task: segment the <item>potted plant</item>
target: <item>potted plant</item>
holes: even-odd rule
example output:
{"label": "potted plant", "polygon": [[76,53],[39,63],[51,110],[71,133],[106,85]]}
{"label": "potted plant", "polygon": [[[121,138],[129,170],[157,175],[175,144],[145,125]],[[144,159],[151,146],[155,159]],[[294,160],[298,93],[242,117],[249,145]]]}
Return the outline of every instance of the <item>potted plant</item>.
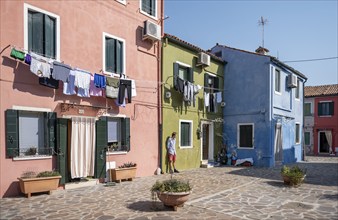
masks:
{"label": "potted plant", "polygon": [[129,163],[125,163],[117,168],[113,169],[110,170],[110,174],[112,178],[113,181],[117,182],[121,182],[121,180],[128,180],[132,181],[136,176],[136,174],[137,164],[132,162],[127,162]]}
{"label": "potted plant", "polygon": [[293,186],[297,186],[301,185],[304,180],[306,176],[306,170],[303,170],[296,165],[297,166],[289,167],[284,165],[281,170],[281,174],[284,182],[285,184]]}
{"label": "potted plant", "polygon": [[160,201],[162,201],[165,206],[169,206],[173,207],[174,210],[177,211],[177,207],[182,207],[186,201],[187,201],[192,189],[188,181],[186,181],[170,178],[172,179],[161,181],[156,181],[156,183],[152,186],[151,191],[154,199],[156,193]]}
{"label": "potted plant", "polygon": [[48,191],[50,195],[52,190],[56,190],[58,187],[61,176],[59,172],[55,171],[44,171],[37,174],[35,172],[31,171],[27,171],[23,173],[23,174],[19,179],[18,177],[21,192],[25,194],[26,194],[27,198],[31,197],[31,193],[44,192]]}

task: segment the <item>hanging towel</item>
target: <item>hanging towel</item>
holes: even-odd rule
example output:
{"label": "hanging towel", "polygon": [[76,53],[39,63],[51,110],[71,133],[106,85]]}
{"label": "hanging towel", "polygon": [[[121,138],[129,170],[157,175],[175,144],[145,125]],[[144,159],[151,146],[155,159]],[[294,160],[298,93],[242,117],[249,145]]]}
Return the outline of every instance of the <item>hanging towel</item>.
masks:
{"label": "hanging towel", "polygon": [[91,76],[90,85],[90,96],[100,96],[104,95],[102,93],[102,89],[95,86],[94,79],[95,81],[95,76]]}
{"label": "hanging towel", "polygon": [[22,61],[24,61],[25,57],[25,53],[21,51],[17,50],[14,48],[12,48],[10,56],[13,58],[18,59]]}
{"label": "hanging towel", "polygon": [[102,75],[96,74],[95,72],[94,79],[94,83],[97,88],[105,88],[106,86],[106,77]]}
{"label": "hanging towel", "polygon": [[131,80],[131,85],[132,89],[131,94],[132,92],[132,97],[135,97],[137,95],[136,88],[135,80]]}
{"label": "hanging towel", "polygon": [[118,98],[119,90],[120,79],[111,77],[106,76],[106,97],[109,98]]}
{"label": "hanging towel", "polygon": [[90,72],[76,68],[75,71],[75,86],[79,88],[86,89],[84,90],[89,90],[90,84],[91,75]]}
{"label": "hanging towel", "polygon": [[51,74],[51,65],[45,60],[41,58],[42,57],[37,55],[33,53],[32,52],[31,59],[30,70],[31,72],[39,77],[45,77],[49,78]]}
{"label": "hanging towel", "polygon": [[209,105],[210,100],[209,97],[209,93],[204,92],[204,95],[205,107],[208,107]]}
{"label": "hanging towel", "polygon": [[68,78],[68,82],[64,82],[63,87],[63,94],[68,95],[74,95],[76,94],[75,87],[75,71],[71,70]]}
{"label": "hanging towel", "polygon": [[63,82],[67,82],[68,80],[68,79],[71,69],[72,68],[68,65],[55,61],[53,63],[53,75],[52,75],[54,79],[58,80],[62,80]]}
{"label": "hanging towel", "polygon": [[78,88],[77,96],[82,97],[90,97],[89,90],[89,89]]}
{"label": "hanging towel", "polygon": [[216,95],[216,101],[217,103],[221,103],[222,101],[222,92],[218,92],[214,95]]}

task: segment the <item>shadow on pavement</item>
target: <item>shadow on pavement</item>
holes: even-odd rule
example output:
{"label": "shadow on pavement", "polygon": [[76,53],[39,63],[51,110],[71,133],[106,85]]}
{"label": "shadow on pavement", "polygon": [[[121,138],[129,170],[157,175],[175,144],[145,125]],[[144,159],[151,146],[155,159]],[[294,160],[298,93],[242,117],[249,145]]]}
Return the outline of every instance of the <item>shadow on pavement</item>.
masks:
{"label": "shadow on pavement", "polygon": [[168,207],[164,206],[162,202],[158,201],[137,201],[139,202],[130,203],[132,204],[128,205],[128,208],[136,211],[149,212],[170,211],[173,211],[173,209],[172,207]]}

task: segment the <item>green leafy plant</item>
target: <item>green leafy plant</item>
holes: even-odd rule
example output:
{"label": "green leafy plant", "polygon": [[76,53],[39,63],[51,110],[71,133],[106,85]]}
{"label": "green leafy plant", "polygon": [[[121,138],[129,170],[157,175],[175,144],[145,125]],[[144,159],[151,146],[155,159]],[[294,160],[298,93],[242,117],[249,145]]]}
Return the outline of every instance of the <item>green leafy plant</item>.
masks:
{"label": "green leafy plant", "polygon": [[161,192],[187,192],[191,191],[192,187],[190,185],[189,181],[185,181],[176,179],[171,179],[167,180],[161,181],[156,181],[156,183],[152,186],[151,191],[154,192],[158,191]]}
{"label": "green leafy plant", "polygon": [[289,167],[284,165],[281,170],[281,173],[283,177],[285,183],[293,186],[297,186],[301,184],[303,182],[306,175],[306,170],[304,170],[300,168],[296,165],[297,166]]}
{"label": "green leafy plant", "polygon": [[37,151],[37,148],[35,147],[31,147],[29,148],[25,151],[25,155],[27,156],[32,155],[36,155]]}
{"label": "green leafy plant", "polygon": [[48,177],[57,176],[61,176],[61,175],[58,171],[54,171],[55,170],[51,171],[44,171],[37,173],[33,171],[27,171],[23,172],[23,175],[22,173],[21,178],[31,178]]}
{"label": "green leafy plant", "polygon": [[136,167],[137,165],[137,164],[132,162],[129,162],[125,163],[122,165],[117,168],[123,168]]}

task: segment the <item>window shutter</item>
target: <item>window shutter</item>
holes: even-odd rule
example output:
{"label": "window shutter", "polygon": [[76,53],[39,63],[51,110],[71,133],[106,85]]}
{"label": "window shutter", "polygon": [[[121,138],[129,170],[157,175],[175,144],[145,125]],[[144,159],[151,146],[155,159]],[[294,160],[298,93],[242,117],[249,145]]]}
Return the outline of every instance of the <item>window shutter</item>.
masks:
{"label": "window shutter", "polygon": [[[215,89],[219,89],[220,87],[219,82],[219,78],[218,77],[214,77],[214,87]],[[219,92],[219,90],[218,90],[215,92]]]}
{"label": "window shutter", "polygon": [[96,138],[95,159],[95,166],[94,177],[97,178],[104,178],[106,175],[106,162],[107,132],[107,117],[101,117],[100,120],[96,121]]}
{"label": "window shutter", "polygon": [[[69,181],[69,173],[67,168],[68,158],[68,121],[70,120],[63,118],[59,118],[57,119],[53,119],[57,122],[56,123],[57,149],[56,151],[57,153],[57,164],[58,170],[60,173],[62,177],[60,181],[60,184],[64,184]],[[51,116],[52,119],[55,116]]]}
{"label": "window shutter", "polygon": [[173,85],[176,90],[178,90],[178,87],[177,80],[179,76],[179,65],[178,63],[174,63],[173,66]]}
{"label": "window shutter", "polygon": [[[204,74],[204,87],[209,87],[208,83],[209,75],[208,74]],[[206,88],[204,88],[204,91],[206,92],[209,90]]]}
{"label": "window shutter", "polygon": [[16,110],[6,110],[5,114],[6,120],[6,158],[11,158],[19,155],[19,132],[18,127],[19,129],[18,118],[18,111]]}
{"label": "window shutter", "polygon": [[194,83],[194,77],[193,72],[193,68],[189,67],[191,68],[188,68],[188,72],[189,82]]}
{"label": "window shutter", "polygon": [[45,50],[44,54],[48,57],[55,58],[55,46],[56,40],[55,42],[56,35],[55,20],[56,19],[44,14],[44,39],[44,46]]}
{"label": "window shutter", "polygon": [[106,71],[113,72],[115,73],[116,72],[115,59],[116,59],[115,54],[115,39],[110,38],[106,37],[106,46],[105,44],[106,49],[105,53],[105,59]]}
{"label": "window shutter", "polygon": [[120,76],[123,72],[123,42],[116,40],[115,39],[116,45],[116,73],[120,74]]}
{"label": "window shutter", "polygon": [[130,118],[123,118],[121,119],[122,137],[121,144],[124,149],[128,152],[130,151]]}
{"label": "window shutter", "polygon": [[329,105],[329,115],[334,115],[334,102],[330,102]]}
{"label": "window shutter", "polygon": [[150,5],[151,3],[150,8],[151,8],[150,15],[155,16],[155,12],[156,10],[155,6],[156,6],[155,0],[151,0]]}
{"label": "window shutter", "polygon": [[322,114],[322,104],[320,103],[318,103],[318,116],[321,116]]}
{"label": "window shutter", "polygon": [[28,48],[29,52],[31,49],[32,51],[37,53],[43,55],[44,51],[43,50],[44,34],[43,29],[43,17],[44,15],[42,13],[29,11],[29,15],[28,24],[29,34],[28,39],[29,37],[29,43],[30,43]]}

